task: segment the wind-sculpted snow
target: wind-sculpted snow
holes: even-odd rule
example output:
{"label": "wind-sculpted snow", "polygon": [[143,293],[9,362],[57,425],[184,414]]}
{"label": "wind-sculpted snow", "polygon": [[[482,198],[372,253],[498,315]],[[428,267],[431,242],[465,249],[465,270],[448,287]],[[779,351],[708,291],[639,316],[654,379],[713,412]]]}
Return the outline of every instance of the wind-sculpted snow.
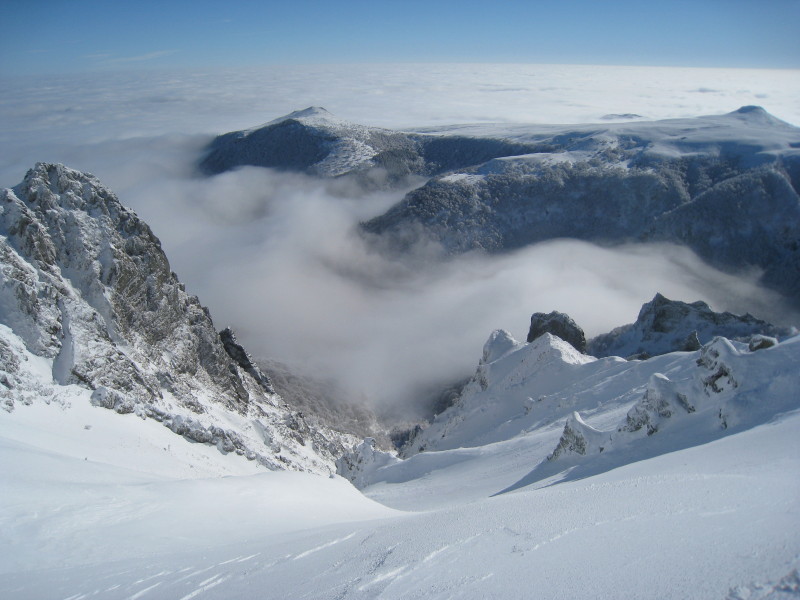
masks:
{"label": "wind-sculpted snow", "polygon": [[[779,415],[800,408],[800,391],[798,373],[800,365],[800,337],[796,336],[787,342],[765,350],[751,351],[744,345],[717,337],[698,352],[689,354],[690,361],[666,375],[660,372],[651,375],[644,391],[615,429],[599,430],[588,426],[576,412],[567,420],[559,443],[548,457],[548,461],[571,460],[580,466],[574,475],[625,463],[640,457],[688,447],[768,422]],[[550,476],[552,468],[544,462],[511,489]],[[598,465],[592,463],[601,453],[605,453]],[[651,447],[651,436],[658,439]]]}
{"label": "wind-sculpted snow", "polygon": [[[0,253],[3,259],[0,292],[0,320],[11,329],[3,329],[4,408],[10,411],[19,403],[27,403],[35,390],[48,389],[40,397],[57,402],[65,386],[76,384],[92,390],[91,402],[98,406],[157,420],[174,432],[191,440],[215,445],[223,452],[235,452],[272,469],[285,468],[329,472],[343,436],[311,430],[300,415],[287,407],[229,330],[218,335],[208,312],[179,282],[151,229],[93,177],[59,165],[37,164],[17,188],[4,190],[0,199]],[[39,358],[48,361],[49,373],[38,371],[21,377],[19,365]],[[25,350],[21,353],[15,339],[21,340]]]}
{"label": "wind-sculpted snow", "polygon": [[[525,445],[527,440],[561,431],[561,436],[530,474],[505,490],[516,489],[553,476],[566,468],[558,461],[567,461],[577,477],[582,473],[599,472],[646,457],[695,445],[761,424],[782,413],[800,408],[800,338],[794,329],[783,342],[756,334],[750,344],[716,336],[694,351],[663,353],[647,360],[628,361],[613,356],[598,359],[584,354],[547,332],[527,344],[518,343],[505,331],[495,331],[487,342],[475,374],[456,401],[425,428],[418,428],[402,451],[403,462],[366,460],[367,468],[354,469],[352,480],[363,486],[384,482],[406,481],[423,471],[477,459],[469,450],[504,444]],[[745,335],[770,326],[754,319],[714,313],[703,303],[672,303],[659,295],[642,309],[642,314],[660,313],[648,326],[657,333],[681,337],[680,323],[691,324],[705,336],[715,328]],[[653,349],[663,339],[655,336]],[[677,334],[665,326],[678,327]]]}

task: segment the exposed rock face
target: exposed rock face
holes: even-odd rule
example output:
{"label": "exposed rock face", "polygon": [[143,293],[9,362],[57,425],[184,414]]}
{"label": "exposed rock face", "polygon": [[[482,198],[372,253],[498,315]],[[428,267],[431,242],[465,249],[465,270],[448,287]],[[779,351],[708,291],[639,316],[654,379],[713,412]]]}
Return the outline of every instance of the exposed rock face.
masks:
{"label": "exposed rock face", "polygon": [[728,312],[716,313],[703,301],[688,303],[671,300],[657,293],[652,301],[643,305],[635,323],[623,326],[590,340],[587,347],[588,353],[598,357],[614,355],[626,357],[643,358],[675,351],[694,351],[718,335],[740,341],[749,341],[753,336],[762,335],[784,338],[796,334],[795,328],[780,328],[758,319],[749,314],[737,315]]}
{"label": "exposed rock face", "polygon": [[364,183],[393,182],[410,175],[428,176],[481,163],[499,156],[519,155],[540,149],[540,144],[515,142],[511,140],[407,133],[349,123],[334,116],[323,108],[309,107],[252,129],[228,133],[218,137],[209,145],[206,155],[200,164],[200,169],[207,174],[215,174],[245,165],[269,167],[284,170],[300,171],[327,177],[355,175]]}
{"label": "exposed rock face", "polygon": [[206,309],[184,291],[151,229],[93,177],[59,165],[39,163],[17,188],[0,191],[0,322],[8,326],[0,368],[7,383],[5,406],[9,411],[34,383],[17,382],[21,394],[14,394],[15,365],[23,354],[11,339],[18,338],[28,353],[46,359],[51,367],[53,388],[75,384],[93,390],[92,403],[123,413],[133,412],[162,422],[175,432],[196,441],[216,444],[223,452],[235,451],[272,468],[290,468],[329,472],[333,467],[333,454],[343,450],[339,437],[301,429],[302,417],[290,411],[228,330],[219,336]]}
{"label": "exposed rock face", "polygon": [[234,333],[231,328],[226,328],[220,332],[220,339],[226,352],[235,362],[240,367],[252,377],[255,381],[259,383],[266,393],[272,394],[276,393],[269,379],[259,368],[253,361],[249,354],[238,342]]}
{"label": "exposed rock face", "polygon": [[555,311],[549,313],[534,313],[531,317],[531,323],[527,338],[528,343],[532,342],[545,333],[549,333],[558,337],[569,343],[576,349],[581,352],[586,352],[586,339],[583,331],[572,318],[563,313]]}

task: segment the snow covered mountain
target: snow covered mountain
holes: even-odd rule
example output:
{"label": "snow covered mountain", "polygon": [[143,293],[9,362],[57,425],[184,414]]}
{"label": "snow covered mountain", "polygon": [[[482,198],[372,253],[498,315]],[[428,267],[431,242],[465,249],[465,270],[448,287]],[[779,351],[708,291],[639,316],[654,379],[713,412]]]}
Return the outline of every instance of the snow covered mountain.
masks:
{"label": "snow covered mountain", "polygon": [[[564,429],[548,453],[542,453],[535,469],[507,489],[520,488],[563,472],[566,467],[557,461],[568,461],[572,479],[582,472],[593,474],[656,455],[701,444],[763,424],[800,408],[800,338],[795,329],[784,342],[754,334],[749,344],[717,336],[695,351],[671,352],[646,360],[625,360],[615,356],[600,358],[584,354],[560,338],[546,332],[529,343],[518,343],[507,331],[497,330],[487,340],[477,370],[454,404],[438,415],[427,428],[419,428],[403,450],[403,461],[379,451],[368,440],[338,461],[339,471],[363,489],[380,482],[395,483],[410,480],[432,469],[444,469],[464,461],[475,460],[499,445],[536,446],[557,427]],[[644,315],[659,301],[659,297],[641,310]]]}
{"label": "snow covered mountain", "polygon": [[183,289],[151,229],[93,177],[59,165],[39,163],[29,172],[19,186],[0,192],[0,254],[2,267],[0,285],[0,364],[3,386],[0,390],[4,411],[26,411],[29,404],[42,401],[61,406],[84,401],[118,412],[155,420],[188,440],[214,445],[222,452],[239,454],[270,469],[289,469],[328,473],[349,436],[329,430],[309,427],[300,412],[289,407],[274,390],[269,379],[255,365],[229,329],[218,334],[207,310]]}
{"label": "snow covered mountain", "polygon": [[396,183],[411,175],[428,176],[485,162],[493,158],[539,151],[540,145],[488,137],[427,135],[364,126],[342,120],[320,107],[310,107],[247,130],[228,133],[217,137],[209,146],[199,168],[204,172],[212,174],[247,165],[302,171],[325,177],[354,176],[365,185],[380,185]]}
{"label": "snow covered mountain", "polygon": [[[573,344],[537,328],[523,344],[501,329],[490,334],[471,380],[428,426],[416,429],[400,455],[333,430],[336,412],[305,416],[286,404],[296,393],[304,411],[320,408],[335,394],[313,379],[294,383],[290,372],[272,362],[274,381],[258,367],[230,330],[216,331],[207,310],[183,290],[151,230],[92,176],[54,164],[37,164],[20,185],[0,195],[0,490],[0,596],[17,600],[102,597],[115,599],[272,598],[518,598],[541,597],[786,599],[800,597],[800,478],[800,337],[795,329],[779,329],[752,317],[715,313],[705,304],[676,302],[659,295],[642,308],[636,322],[586,342],[576,323],[563,319]],[[329,125],[329,117],[314,113],[299,118]],[[539,315],[535,324],[553,328],[551,315]]]}
{"label": "snow covered mountain", "polygon": [[556,238],[573,238],[606,244],[637,242],[669,242],[687,246],[715,267],[734,272],[760,271],[762,283],[784,294],[797,307],[800,291],[800,129],[772,117],[760,107],[747,106],[728,114],[651,122],[644,121],[569,126],[503,125],[455,126],[408,132],[371,128],[342,121],[321,108],[312,107],[249,130],[225,134],[212,142],[200,166],[205,173],[218,173],[244,164],[302,171],[326,177],[353,176],[369,186],[396,183],[410,174],[432,178],[387,212],[363,224],[364,231],[381,237],[381,246],[402,250],[421,240],[438,242],[448,254],[480,249],[497,253]]}
{"label": "snow covered mountain", "polygon": [[508,250],[545,240],[563,237],[609,244],[664,241],[686,245],[717,268],[742,272],[761,269],[761,282],[781,292],[797,306],[800,291],[800,129],[775,119],[759,107],[745,107],[726,115],[664,121],[567,128],[545,128],[544,134],[531,127],[504,130],[515,141],[552,145],[552,149],[521,156],[499,158],[435,178],[408,195],[401,203],[364,225],[365,230],[393,240],[400,249],[422,237],[439,241],[448,252],[458,253],[478,248],[493,252]]}

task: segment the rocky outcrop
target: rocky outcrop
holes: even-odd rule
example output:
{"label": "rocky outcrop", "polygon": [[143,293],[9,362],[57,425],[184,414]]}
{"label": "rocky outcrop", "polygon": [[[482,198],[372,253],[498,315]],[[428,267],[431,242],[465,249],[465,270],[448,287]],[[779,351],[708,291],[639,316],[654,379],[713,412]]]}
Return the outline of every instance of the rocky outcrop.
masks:
{"label": "rocky outcrop", "polygon": [[[302,416],[287,407],[229,330],[218,335],[207,309],[184,291],[151,229],[92,176],[60,165],[39,163],[28,172],[20,186],[0,192],[0,320],[6,327],[0,370],[7,383],[3,407],[10,411],[34,386],[51,385],[53,389],[77,384],[92,391],[91,401],[98,406],[157,420],[188,439],[217,445],[221,451],[240,453],[269,467],[329,472],[348,437],[301,428]],[[20,361],[28,361],[27,354],[45,359],[52,373],[41,383],[17,381]],[[15,345],[14,339],[19,339],[25,350]]]}
{"label": "rocky outcrop", "polygon": [[591,355],[600,357],[614,355],[633,358],[644,358],[675,351],[695,351],[715,337],[720,336],[739,341],[748,342],[756,336],[764,335],[770,337],[784,338],[796,334],[797,330],[792,327],[776,327],[749,314],[737,315],[727,312],[715,312],[705,302],[699,301],[691,303],[671,300],[657,293],[653,300],[643,305],[635,323],[623,326],[589,340],[587,351]]}
{"label": "rocky outcrop", "polygon": [[585,423],[578,412],[574,412],[567,420],[562,435],[556,447],[547,459],[551,461],[555,460],[562,456],[576,455],[583,456],[587,454],[603,452],[605,445],[610,443],[610,436],[597,430]]}
{"label": "rocky outcrop", "polygon": [[220,332],[220,339],[227,354],[234,360],[236,364],[251,376],[255,381],[259,383],[265,392],[271,394],[275,393],[272,384],[268,378],[253,361],[248,352],[239,344],[233,331],[231,328],[226,328]]}
{"label": "rocky outcrop", "polygon": [[531,322],[527,338],[528,343],[532,342],[545,333],[549,333],[556,336],[569,343],[576,349],[581,352],[586,352],[586,339],[583,331],[572,318],[561,312],[554,311],[550,313],[534,313],[531,317]]}

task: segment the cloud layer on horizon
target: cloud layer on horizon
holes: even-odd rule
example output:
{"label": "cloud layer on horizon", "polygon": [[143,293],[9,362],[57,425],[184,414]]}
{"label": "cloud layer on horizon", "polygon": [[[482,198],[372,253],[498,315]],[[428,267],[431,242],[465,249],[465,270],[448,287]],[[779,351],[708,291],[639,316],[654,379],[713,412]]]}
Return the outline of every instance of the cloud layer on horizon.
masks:
{"label": "cloud layer on horizon", "polygon": [[210,134],[259,124],[307,105],[322,105],[338,116],[367,124],[401,128],[463,122],[594,122],[609,113],[636,113],[652,119],[727,112],[745,104],[761,104],[778,117],[800,124],[800,80],[796,72],[505,65],[408,65],[247,70],[211,73],[113,74],[100,81],[78,78],[17,84],[15,95],[0,99],[0,141],[6,149],[0,167],[0,185],[15,185],[35,160],[60,162],[95,174],[154,228],[180,278],[210,309],[219,328],[232,324],[253,353],[304,366],[383,406],[411,399],[426,385],[469,374],[480,356],[481,346],[493,329],[504,328],[523,339],[531,312],[557,310],[568,312],[593,336],[634,320],[641,305],[657,292],[682,300],[706,300],[717,310],[749,311],[766,318],[780,318],[780,302],[744,277],[735,277],[710,269],[685,249],[668,246],[639,246],[604,249],[577,241],[553,241],[500,257],[469,255],[446,262],[397,262],[373,253],[353,230],[358,221],[380,213],[403,195],[399,193],[362,194],[302,176],[252,168],[200,179],[193,168]]}

